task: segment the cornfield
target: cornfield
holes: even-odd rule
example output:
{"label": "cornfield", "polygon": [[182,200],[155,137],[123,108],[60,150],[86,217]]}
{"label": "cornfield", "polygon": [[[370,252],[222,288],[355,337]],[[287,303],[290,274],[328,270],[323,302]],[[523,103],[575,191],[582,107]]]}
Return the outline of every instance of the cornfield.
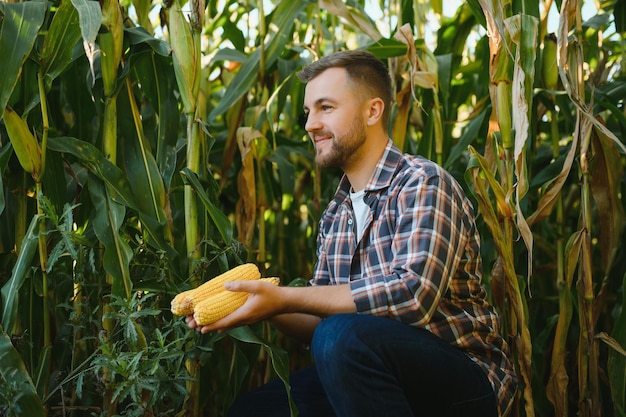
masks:
{"label": "cornfield", "polygon": [[313,267],[317,220],[338,183],[340,172],[316,168],[303,124],[303,85],[294,77],[299,67],[341,49],[367,49],[387,63],[395,89],[390,136],[401,149],[434,160],[456,176],[474,202],[481,232],[485,287],[500,314],[521,383],[511,416],[626,416],[626,249],[625,245],[626,145],[626,1],[535,0],[450,2],[415,0],[190,1],[104,0],[4,1],[0,2],[0,416],[222,416],[237,395],[276,376],[288,383],[288,371],[310,360],[306,350],[263,323],[218,334],[197,335],[168,310],[172,297],[240,264],[254,262],[265,276],[279,276],[284,285],[303,285]]}

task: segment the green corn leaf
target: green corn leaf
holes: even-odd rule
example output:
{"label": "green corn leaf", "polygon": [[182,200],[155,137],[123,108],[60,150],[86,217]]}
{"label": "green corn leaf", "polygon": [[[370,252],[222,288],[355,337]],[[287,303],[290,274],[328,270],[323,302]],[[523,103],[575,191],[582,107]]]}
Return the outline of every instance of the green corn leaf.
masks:
{"label": "green corn leaf", "polygon": [[42,61],[41,70],[46,77],[47,81],[50,82],[63,73],[67,66],[77,58],[78,54],[74,51],[74,47],[78,44],[81,38],[81,31],[79,15],[71,0],[64,0],[54,15],[48,31],[44,39],[41,61]]}
{"label": "green corn leaf", "polygon": [[152,0],[132,0],[131,2],[137,14],[137,21],[140,27],[142,27],[152,31],[152,23],[150,22],[150,18],[149,14],[152,7]]}
{"label": "green corn leaf", "polygon": [[3,330],[0,336],[0,378],[8,384],[13,392],[13,397],[9,406],[9,415],[13,415],[12,410],[16,411],[18,415],[32,417],[44,417],[46,414],[41,400],[36,391],[30,376],[21,357],[12,344],[9,336]]}
{"label": "green corn leaf", "polygon": [[224,242],[228,245],[232,242],[232,226],[229,220],[210,200],[199,181],[198,176],[187,168],[185,168],[180,172],[186,184],[190,184],[197,193],[204,205],[208,213],[217,227]]}
{"label": "green corn leaf", "polygon": [[0,20],[0,81],[0,109],[5,109],[22,71],[22,66],[28,57],[37,38],[38,31],[43,23],[47,7],[46,3],[42,1],[27,1],[29,2],[13,3],[0,2],[0,14],[4,15],[4,19]]}
{"label": "green corn leaf", "polygon": [[72,3],[79,15],[79,24],[82,36],[84,40],[92,44],[95,42],[99,30],[102,23],[102,14],[100,6],[98,2],[91,0],[71,0]]}
{"label": "green corn leaf", "polygon": [[87,168],[108,184],[115,192],[111,197],[115,201],[128,207],[135,209],[137,208],[128,179],[120,169],[110,161],[95,147],[87,142],[71,137],[59,137],[55,138],[49,138],[48,145],[48,149],[59,152],[68,153],[73,155],[79,159]]}
{"label": "green corn leaf", "polygon": [[[178,100],[174,93],[176,85],[171,59],[156,52],[145,51],[138,54],[130,53],[129,60],[135,70],[134,74],[141,85],[146,96],[158,117],[158,129],[153,139],[149,141],[153,147],[154,157],[163,178],[164,186],[168,189],[175,171],[176,153],[176,142],[180,125],[180,117],[178,109]],[[150,132],[146,129],[146,136]]]}
{"label": "green corn leaf", "polygon": [[92,79],[95,79],[94,72],[94,58],[96,49],[95,44],[96,38],[102,22],[102,14],[99,2],[91,0],[71,0],[79,15],[80,28],[82,36],[84,50],[89,62],[92,74]]}
{"label": "green corn leaf", "polygon": [[165,57],[169,57],[171,51],[169,45],[165,41],[153,37],[147,32],[145,28],[141,27],[133,27],[129,28],[125,28],[125,39],[132,45],[139,45],[144,43],[154,50],[154,52],[160,55]]}
{"label": "green corn leaf", "polygon": [[404,56],[407,51],[407,45],[395,39],[391,38],[382,38],[367,46],[366,49],[377,57],[382,60],[390,58]]}
{"label": "green corn leaf", "polygon": [[233,338],[242,342],[261,345],[269,356],[272,367],[278,376],[283,382],[287,391],[290,408],[292,417],[297,416],[297,410],[293,401],[291,393],[291,388],[289,384],[289,357],[286,351],[272,344],[256,335],[248,326],[243,326],[228,331],[228,335]]}
{"label": "green corn leaf", "polygon": [[104,246],[104,268],[113,279],[111,290],[113,294],[122,297],[129,297],[132,289],[129,266],[132,255],[132,249],[119,233],[126,211],[125,207],[112,199],[102,181],[91,176],[89,182],[89,190],[94,206],[98,208],[94,213],[93,225],[95,234]]}
{"label": "green corn leaf", "polygon": [[16,263],[13,268],[11,277],[7,283],[3,286],[1,291],[3,308],[2,325],[8,331],[12,331],[16,323],[19,303],[19,291],[25,280],[33,262],[38,246],[38,237],[39,223],[42,215],[35,215],[32,219],[23,241]]}
{"label": "green corn leaf", "polygon": [[15,153],[23,169],[27,172],[31,174],[33,178],[38,179],[42,168],[42,155],[40,146],[35,136],[30,131],[27,122],[23,119],[14,111],[10,107],[5,107],[3,114],[7,132]]}
{"label": "green corn leaf", "polygon": [[471,143],[479,136],[479,132],[484,122],[485,118],[488,114],[488,111],[484,111],[470,121],[467,127],[463,132],[460,138],[455,146],[453,146],[444,165],[444,168],[451,170],[454,164],[463,154]]}
{"label": "green corn leaf", "polygon": [[84,141],[70,137],[49,138],[48,149],[73,155],[86,167],[106,184],[108,188],[108,196],[113,202],[121,204],[138,212],[147,232],[151,239],[150,243],[167,253],[169,259],[172,263],[178,254],[173,247],[164,241],[162,228],[164,223],[151,216],[147,215],[140,210],[126,174],[109,160],[94,146]]}
{"label": "green corn leaf", "polygon": [[38,395],[43,398],[44,397],[47,384],[48,371],[50,367],[52,359],[52,346],[45,346],[41,351],[36,371],[37,372],[33,375],[34,379],[34,384],[36,388]]}
{"label": "green corn leaf", "polygon": [[134,140],[128,140],[124,141],[124,165],[127,177],[132,179],[129,183],[139,210],[144,213],[156,219],[160,222],[165,221],[164,209],[166,196],[162,179],[153,155],[144,138],[139,138],[135,135]]}
{"label": "green corn leaf", "polygon": [[[2,214],[6,205],[4,187],[3,180],[3,176],[2,174],[5,170],[8,165],[8,162],[12,153],[12,146],[8,145],[1,149],[0,150],[0,190],[2,190],[0,193],[0,215]],[[0,251],[2,251],[2,244],[0,240]]]}
{"label": "green corn leaf", "polygon": [[[304,1],[286,1],[280,2],[272,14],[272,27],[277,28],[275,33],[272,34],[265,49],[265,63],[266,67],[271,66],[278,58],[288,40],[288,36],[296,20],[297,15],[307,6],[311,3],[311,0]],[[252,88],[259,73],[262,48],[257,48],[248,58],[243,64],[234,78],[226,90],[222,99],[217,106],[209,115],[207,121],[210,123],[224,113]]]}

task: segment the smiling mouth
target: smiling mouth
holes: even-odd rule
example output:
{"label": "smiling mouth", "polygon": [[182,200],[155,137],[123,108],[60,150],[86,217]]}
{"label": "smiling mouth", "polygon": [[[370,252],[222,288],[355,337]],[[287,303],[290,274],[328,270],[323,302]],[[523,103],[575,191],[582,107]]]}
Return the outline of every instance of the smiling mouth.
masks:
{"label": "smiling mouth", "polygon": [[314,135],[312,139],[315,144],[321,143],[332,139],[332,135],[322,134],[316,134],[318,135]]}

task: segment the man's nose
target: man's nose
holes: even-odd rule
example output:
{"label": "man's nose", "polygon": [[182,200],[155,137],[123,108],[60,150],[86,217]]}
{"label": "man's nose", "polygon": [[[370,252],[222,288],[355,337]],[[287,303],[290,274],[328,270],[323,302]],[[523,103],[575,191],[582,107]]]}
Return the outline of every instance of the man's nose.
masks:
{"label": "man's nose", "polygon": [[318,117],[316,117],[311,111],[307,116],[305,124],[305,130],[310,133],[313,132],[317,131],[321,129],[321,123]]}

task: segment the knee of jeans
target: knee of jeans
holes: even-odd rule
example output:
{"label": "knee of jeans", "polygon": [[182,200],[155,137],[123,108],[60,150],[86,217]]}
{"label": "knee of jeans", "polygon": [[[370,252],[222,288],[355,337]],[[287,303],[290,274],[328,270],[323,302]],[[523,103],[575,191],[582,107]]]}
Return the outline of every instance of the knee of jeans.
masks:
{"label": "knee of jeans", "polygon": [[354,337],[353,331],[353,315],[345,315],[341,314],[331,316],[321,321],[314,333],[311,345],[311,349],[314,359],[317,364],[326,364],[330,365],[333,361],[341,360],[340,358],[356,345],[351,339]]}

